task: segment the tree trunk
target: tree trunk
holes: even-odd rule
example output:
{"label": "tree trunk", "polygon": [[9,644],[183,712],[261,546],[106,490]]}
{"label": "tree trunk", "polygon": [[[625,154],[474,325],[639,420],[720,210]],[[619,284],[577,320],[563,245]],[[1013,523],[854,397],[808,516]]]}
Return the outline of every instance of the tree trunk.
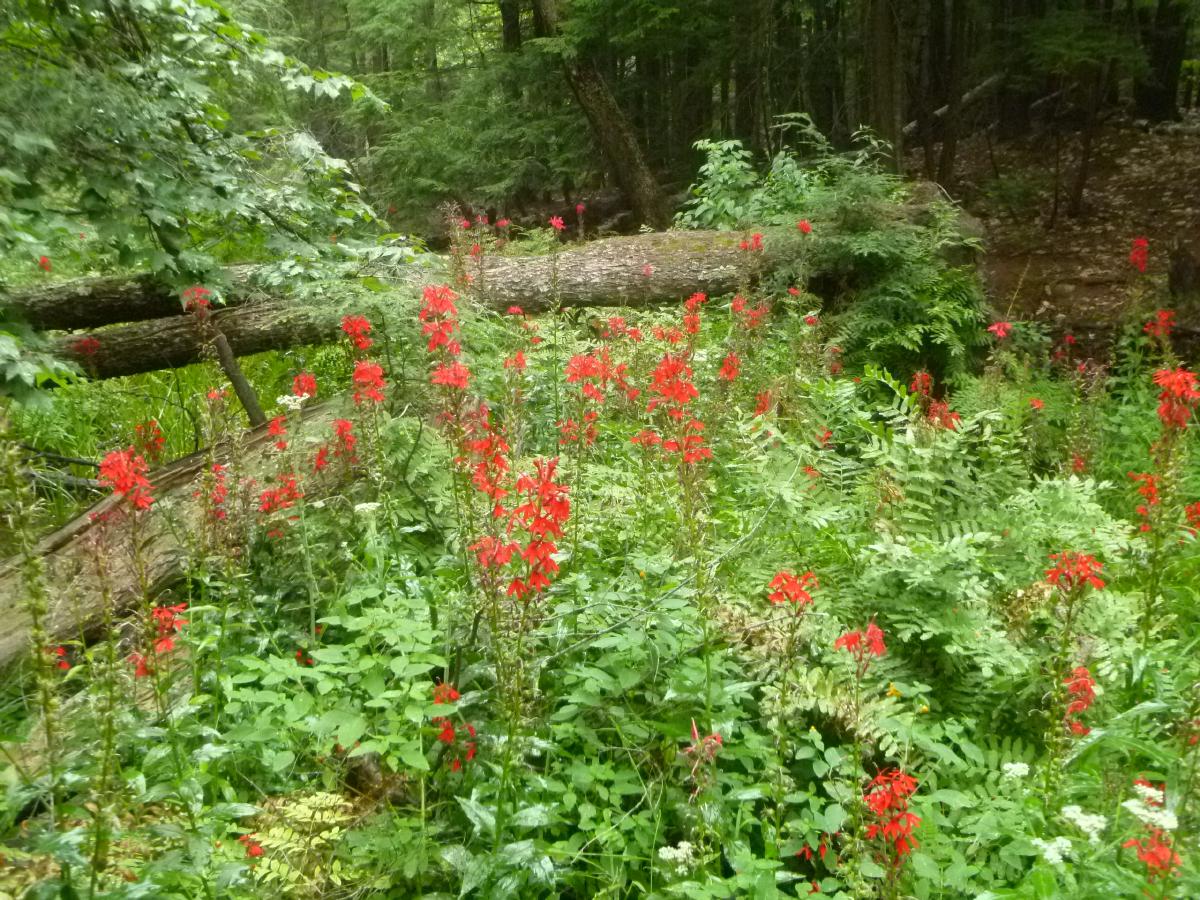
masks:
{"label": "tree trunk", "polygon": [[942,146],[937,173],[937,181],[945,188],[949,189],[953,185],[962,107],[961,87],[965,65],[968,14],[966,0],[952,0],[950,8],[949,29],[949,68],[947,81],[948,107],[943,126]]}
{"label": "tree trunk", "polygon": [[895,170],[900,171],[904,150],[903,132],[904,90],[904,72],[901,62],[901,33],[897,0],[865,0],[863,7],[864,66],[867,122],[878,136],[892,147],[891,158]]}
{"label": "tree trunk", "polygon": [[522,37],[519,0],[498,0],[498,6],[501,19],[502,33],[502,50],[510,53],[520,51],[522,44]]}
{"label": "tree trunk", "polygon": [[1134,88],[1136,115],[1157,122],[1177,119],[1179,115],[1177,101],[1182,63],[1186,52],[1191,19],[1190,5],[1184,0],[1158,0],[1155,10],[1143,9],[1138,10],[1143,45],[1146,51],[1149,71],[1145,80],[1136,82]]}
{"label": "tree trunk", "polygon": [[[645,305],[678,302],[695,291],[723,294],[789,258],[784,238],[774,242],[768,234],[766,251],[753,257],[738,248],[738,233],[699,231],[658,233],[598,240],[553,256],[497,257],[485,259],[480,302],[500,312],[515,304],[532,313],[549,309],[557,302],[566,307]],[[92,378],[107,378],[185,365],[213,356],[208,335],[192,315],[180,314],[173,293],[165,292],[147,277],[121,279],[124,291],[117,291],[111,279],[87,279],[60,285],[62,297],[87,296],[92,282],[104,284],[107,315],[99,315],[95,304],[81,307],[81,314],[111,322],[129,318],[122,310],[155,308],[145,295],[172,298],[174,315],[99,330],[93,334],[100,346],[92,352],[79,344],[79,332],[61,339],[61,353],[76,360]],[[341,317],[347,310],[337,303],[310,302],[302,305],[277,296],[269,298],[249,292],[229,296],[229,305],[210,312],[209,321],[225,335],[235,355],[338,340]],[[35,295],[49,301],[44,308],[53,315],[52,325],[38,320],[39,308],[27,295],[14,298],[36,328],[70,328],[56,295],[43,287]],[[249,271],[240,274],[248,283]]]}
{"label": "tree trunk", "polygon": [[[593,60],[581,51],[576,57],[562,60],[566,77],[618,184],[638,219],[642,222],[658,228],[666,227],[671,219],[668,205],[637,141],[635,133]],[[556,0],[533,0],[540,25],[548,35],[558,34]]]}

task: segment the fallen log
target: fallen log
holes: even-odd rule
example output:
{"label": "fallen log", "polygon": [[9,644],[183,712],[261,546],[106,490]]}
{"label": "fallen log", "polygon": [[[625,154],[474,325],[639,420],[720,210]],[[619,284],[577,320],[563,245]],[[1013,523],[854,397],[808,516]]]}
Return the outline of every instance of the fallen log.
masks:
{"label": "fallen log", "polygon": [[[740,273],[754,269],[754,262],[737,248],[742,235],[737,233],[692,231],[656,233],[603,239],[576,246],[569,246],[552,256],[486,256],[482,276],[493,303],[499,304],[521,296],[532,306],[544,308],[549,304],[551,270],[556,266],[560,274],[559,289],[564,306],[591,305],[626,296],[656,299],[671,298],[698,279],[717,278],[721,284],[730,285],[727,268]],[[185,316],[178,290],[149,275],[91,277],[25,289],[0,298],[0,302],[35,329],[79,331],[115,324]],[[282,291],[255,283],[260,267],[247,265],[227,268],[221,275],[225,305],[229,308],[283,299]],[[648,277],[641,272],[647,264],[655,271]],[[775,257],[770,246],[760,257]]]}
{"label": "fallen log", "polygon": [[[43,583],[50,587],[45,627],[53,643],[95,637],[102,621],[101,594],[93,562],[96,553],[106,554],[110,561],[110,588],[115,612],[128,613],[146,602],[136,571],[127,557],[129,543],[121,537],[127,524],[120,521],[104,526],[104,516],[118,506],[118,501],[110,495],[37,543],[34,553],[41,561]],[[156,502],[139,520],[137,537],[150,599],[159,595],[183,578],[191,550],[183,544],[183,536],[203,534],[204,505],[195,495],[210,456],[207,449],[178,460],[150,474]],[[0,617],[6,624],[0,632],[0,669],[28,653],[30,619],[25,605],[28,591],[24,564],[19,557],[0,561]],[[253,478],[263,485],[279,464],[272,448],[273,440],[265,426],[250,431],[239,444],[240,478]],[[292,430],[291,441],[302,442],[309,437],[330,435],[329,423],[340,413],[340,404],[332,401],[305,410],[302,422]],[[307,499],[316,500],[339,489],[338,480],[309,477],[303,485]],[[229,463],[223,448],[215,455],[222,463]],[[231,483],[230,502],[235,494]]]}
{"label": "fallen log", "polygon": [[[544,256],[494,257],[469,270],[473,280],[469,294],[475,301],[501,312],[514,304],[531,313],[546,311],[557,303],[563,307],[638,306],[679,302],[697,290],[712,294],[728,293],[775,267],[796,251],[796,238],[769,240],[761,253],[740,250],[740,233],[695,231],[658,233],[598,240],[578,248]],[[88,335],[72,334],[60,339],[61,354],[76,361],[91,378],[102,379],[190,364],[212,355],[210,333],[191,315],[176,315],[110,327]],[[236,300],[248,294],[236,294],[232,305],[210,312],[207,321],[225,336],[235,356],[300,345],[330,342],[340,337],[340,317],[349,311],[336,301]],[[127,281],[125,291],[157,291],[145,282]],[[421,273],[400,271],[399,278],[410,284],[421,282]],[[429,282],[445,276],[425,272]],[[140,299],[133,309],[149,308]],[[386,294],[375,305],[388,303]],[[37,312],[28,314],[36,322]]]}

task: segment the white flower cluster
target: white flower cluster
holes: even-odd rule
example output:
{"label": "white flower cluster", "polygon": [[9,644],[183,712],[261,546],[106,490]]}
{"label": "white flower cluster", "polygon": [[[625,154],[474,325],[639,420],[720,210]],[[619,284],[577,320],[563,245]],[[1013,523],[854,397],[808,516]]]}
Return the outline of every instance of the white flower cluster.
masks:
{"label": "white flower cluster", "polygon": [[688,841],[681,841],[676,847],[666,846],[660,848],[658,852],[659,858],[670,866],[674,866],[676,875],[684,875],[694,867],[696,863],[694,846]]}
{"label": "white flower cluster", "polygon": [[1072,845],[1068,838],[1060,836],[1048,841],[1035,837],[1031,842],[1034,847],[1040,851],[1046,862],[1055,865],[1061,864],[1066,856],[1070,853]]}
{"label": "white flower cluster", "polygon": [[295,411],[301,409],[303,405],[308,398],[308,394],[301,396],[297,396],[293,394],[281,395],[277,397],[277,404],[289,410]]}
{"label": "white flower cluster", "polygon": [[1002,765],[1002,771],[1003,777],[1010,779],[1018,779],[1027,777],[1030,773],[1030,767],[1027,763],[1021,762],[1010,762]]}
{"label": "white flower cluster", "polygon": [[1099,844],[1103,833],[1107,826],[1107,819],[1104,815],[1086,813],[1078,805],[1071,805],[1063,807],[1062,816],[1074,825],[1085,834],[1090,844],[1095,845]]}
{"label": "white flower cluster", "polygon": [[380,508],[381,504],[378,502],[364,502],[355,505],[354,510],[355,513],[360,515],[369,516],[375,513]]}
{"label": "white flower cluster", "polygon": [[1147,784],[1135,782],[1132,787],[1135,793],[1141,796],[1142,800],[1149,805],[1161,807],[1165,802],[1165,792],[1151,784]]}
{"label": "white flower cluster", "polygon": [[[1174,813],[1168,810],[1150,805],[1142,799],[1129,799],[1121,805],[1128,810],[1143,823],[1152,827],[1170,831],[1178,828],[1178,821]],[[1161,797],[1161,793],[1155,793]]]}

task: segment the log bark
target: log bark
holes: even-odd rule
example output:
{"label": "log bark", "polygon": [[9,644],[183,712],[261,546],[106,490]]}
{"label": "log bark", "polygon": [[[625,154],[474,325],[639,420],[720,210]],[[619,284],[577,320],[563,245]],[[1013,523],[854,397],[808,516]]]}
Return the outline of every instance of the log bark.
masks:
{"label": "log bark", "polygon": [[[103,525],[105,516],[119,506],[111,495],[39,542],[34,553],[42,559],[44,583],[50,587],[46,629],[55,643],[97,636],[101,622],[100,591],[93,560],[97,552],[110,558],[110,582],[115,612],[131,612],[180,581],[185,574],[189,553],[182,536],[202,534],[204,507],[195,495],[210,456],[208,449],[170,463],[149,476],[154,487],[155,503],[139,520],[137,538],[143,556],[148,597],[144,597],[135,569],[128,557],[127,523],[119,519]],[[5,623],[0,632],[0,670],[29,651],[29,617],[26,611],[26,574],[20,558],[0,561],[0,618]],[[230,477],[254,478],[264,486],[279,464],[265,426],[251,431],[239,446],[240,463]],[[306,436],[330,434],[330,423],[339,411],[339,404],[330,401],[305,410],[303,421],[292,430],[291,440],[303,443]],[[316,500],[339,489],[338,480],[308,477],[304,482],[305,499]],[[236,490],[231,479],[229,503],[233,504]],[[223,450],[215,455],[222,463],[229,463]]]}
{"label": "log bark", "polygon": [[[471,294],[483,306],[502,311],[515,304],[532,313],[546,311],[558,302],[564,307],[641,306],[679,302],[698,290],[714,295],[730,292],[789,258],[789,238],[767,239],[764,252],[751,254],[739,249],[739,232],[669,232],[605,239],[551,255],[531,257],[494,257],[486,259]],[[213,356],[208,336],[191,315],[178,314],[95,331],[99,347],[91,353],[78,346],[79,333],[61,338],[61,353],[76,360],[91,378],[109,378],[189,364]],[[340,318],[347,311],[335,302],[289,302],[279,297],[267,300],[252,290],[230,295],[230,305],[213,311],[208,319],[227,339],[235,355],[338,340]],[[106,301],[116,310],[127,297],[133,309],[149,309],[152,303],[141,295],[163,296],[151,281],[127,279],[121,292],[107,287]],[[64,295],[81,296],[87,289],[72,282],[65,286]],[[30,319],[37,321],[36,306],[26,302]]]}
{"label": "log bark", "polygon": [[[183,315],[183,306],[179,290],[147,274],[92,277],[50,284],[0,296],[0,307],[5,307],[33,327],[42,330],[85,330],[113,324]],[[228,304],[238,305],[265,298],[267,294],[253,285],[255,266],[237,266],[224,269],[222,291]]]}

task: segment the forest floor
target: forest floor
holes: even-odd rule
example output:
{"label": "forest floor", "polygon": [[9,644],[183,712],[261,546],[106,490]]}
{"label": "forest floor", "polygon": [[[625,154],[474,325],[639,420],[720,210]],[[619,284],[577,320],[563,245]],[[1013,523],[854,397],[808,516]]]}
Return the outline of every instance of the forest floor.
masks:
{"label": "forest floor", "polygon": [[[1167,279],[1169,247],[1178,239],[1200,257],[1200,114],[1194,111],[1183,122],[1150,131],[1126,121],[1108,124],[1098,136],[1084,214],[1076,219],[1066,216],[1063,196],[1056,225],[1046,228],[1053,202],[1054,158],[1052,138],[1042,135],[989,148],[984,136],[973,137],[961,150],[957,196],[982,223],[986,233],[985,274],[994,307],[1006,318],[1037,319],[1051,323],[1116,322],[1132,302],[1135,271],[1127,260],[1132,238],[1145,235],[1151,244],[1148,274]],[[1078,165],[1078,140],[1065,139],[1061,166],[1064,195]],[[1180,311],[1181,324],[1190,317]]]}

